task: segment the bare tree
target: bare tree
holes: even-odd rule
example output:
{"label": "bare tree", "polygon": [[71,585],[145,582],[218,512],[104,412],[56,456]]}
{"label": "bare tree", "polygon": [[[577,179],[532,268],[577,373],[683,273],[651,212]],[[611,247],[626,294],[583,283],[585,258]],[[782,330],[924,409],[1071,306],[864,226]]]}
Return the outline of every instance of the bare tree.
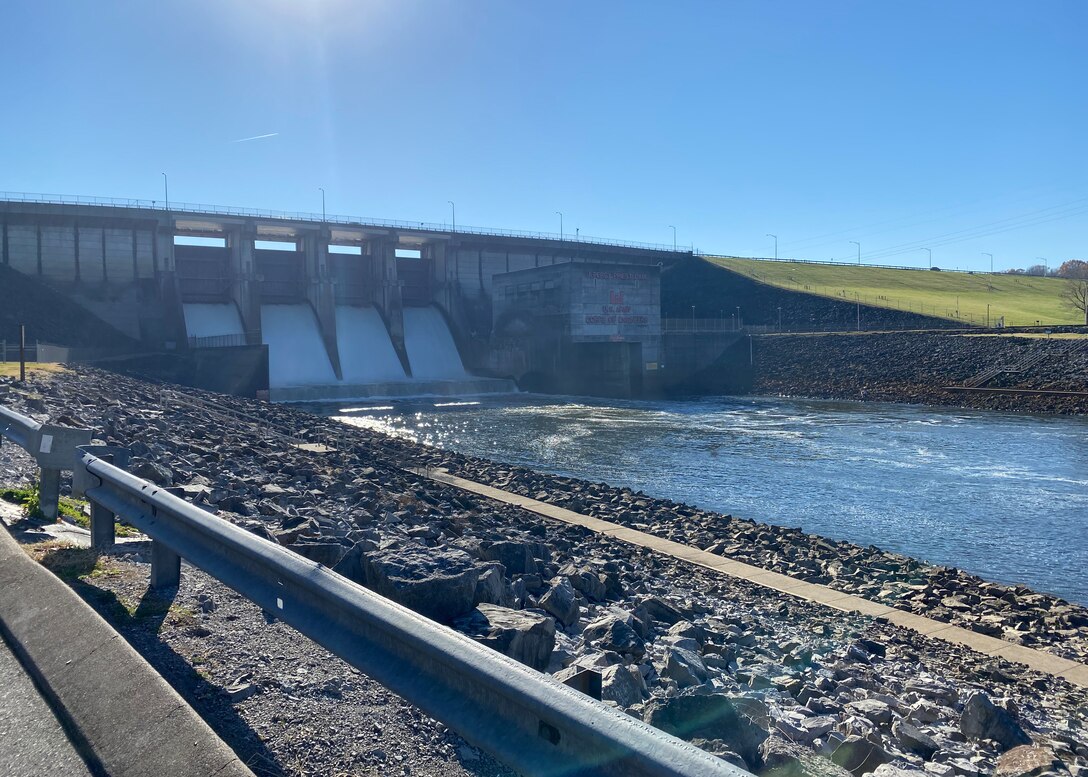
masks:
{"label": "bare tree", "polygon": [[1067,306],[1084,313],[1085,325],[1088,325],[1088,278],[1084,279],[1070,279],[1066,281],[1066,287],[1062,295],[1064,302]]}

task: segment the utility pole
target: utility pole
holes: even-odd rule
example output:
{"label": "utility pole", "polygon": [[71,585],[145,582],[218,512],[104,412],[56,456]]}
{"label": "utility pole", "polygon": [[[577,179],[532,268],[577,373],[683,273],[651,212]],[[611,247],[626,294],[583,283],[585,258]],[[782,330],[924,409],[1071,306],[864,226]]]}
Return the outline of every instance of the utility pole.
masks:
{"label": "utility pole", "polygon": [[860,242],[856,241],[848,241],[851,243],[857,245],[858,266],[861,264],[861,249]]}
{"label": "utility pole", "polygon": [[929,267],[931,270],[933,266],[932,259],[932,252],[930,248],[922,247],[921,250],[927,251],[929,259]]}
{"label": "utility pole", "polygon": [[982,255],[990,257],[990,273],[993,274],[994,272],[994,257],[992,253],[982,252]]}
{"label": "utility pole", "polygon": [[19,348],[20,370],[20,383],[25,383],[25,350],[26,346],[25,329],[25,325],[20,324],[20,344]]}
{"label": "utility pole", "polygon": [[778,236],[768,233],[765,235],[774,238],[774,258],[777,262],[778,258]]}

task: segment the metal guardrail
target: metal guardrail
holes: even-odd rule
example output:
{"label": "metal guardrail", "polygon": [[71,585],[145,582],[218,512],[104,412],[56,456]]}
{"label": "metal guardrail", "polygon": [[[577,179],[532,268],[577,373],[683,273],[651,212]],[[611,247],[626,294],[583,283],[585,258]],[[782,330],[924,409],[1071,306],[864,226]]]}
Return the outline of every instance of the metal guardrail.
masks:
{"label": "metal guardrail", "polygon": [[259,340],[257,332],[207,336],[188,336],[188,344],[190,348],[219,348],[245,346]]}
{"label": "metal guardrail", "polygon": [[39,467],[39,504],[41,512],[47,519],[56,520],[58,516],[59,502],[60,474],[62,470],[73,470],[78,446],[86,446],[91,440],[90,430],[39,423],[28,417],[0,406],[0,438],[7,438],[21,447],[34,457]]}
{"label": "metal guardrail", "polygon": [[19,192],[0,192],[0,202],[14,202],[65,205],[91,205],[172,212],[266,218],[368,227],[396,228],[427,232],[552,240],[577,244],[581,243],[677,253],[694,253],[694,246],[678,246],[585,236],[579,234],[539,232],[444,224],[416,221],[377,219],[353,216],[283,211],[189,203],[171,202],[167,205],[155,200],[55,194],[42,194]]}
{"label": "metal guardrail", "polygon": [[262,539],[102,460],[91,447],[82,449],[78,463],[92,509],[92,539],[100,546],[112,544],[114,517],[121,517],[152,538],[152,587],[177,586],[182,557],[293,627],[525,775],[587,774],[636,776],[697,775],[738,777],[749,774],[695,747],[594,700],[452,630],[442,626],[268,540]]}

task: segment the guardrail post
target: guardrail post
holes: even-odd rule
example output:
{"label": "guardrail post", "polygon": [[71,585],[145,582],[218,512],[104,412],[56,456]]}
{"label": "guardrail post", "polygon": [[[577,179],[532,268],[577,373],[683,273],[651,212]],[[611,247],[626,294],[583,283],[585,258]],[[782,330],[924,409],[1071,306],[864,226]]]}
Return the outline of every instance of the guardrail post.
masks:
{"label": "guardrail post", "polygon": [[153,540],[151,550],[151,564],[150,585],[151,589],[173,588],[178,586],[180,582],[180,556],[160,540]]}
{"label": "guardrail post", "polygon": [[114,546],[115,536],[115,516],[113,512],[92,501],[90,519],[91,547],[98,550],[106,550]]}
{"label": "guardrail post", "polygon": [[40,471],[39,490],[39,507],[44,517],[53,522],[58,518],[59,502],[60,480],[61,473],[59,469],[42,467]]}

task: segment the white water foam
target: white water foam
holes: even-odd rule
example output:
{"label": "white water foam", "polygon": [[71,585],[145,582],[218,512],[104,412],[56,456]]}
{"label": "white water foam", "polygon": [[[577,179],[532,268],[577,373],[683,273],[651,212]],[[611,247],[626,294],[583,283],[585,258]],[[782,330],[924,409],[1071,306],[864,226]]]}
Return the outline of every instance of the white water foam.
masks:
{"label": "white water foam", "polygon": [[183,312],[188,337],[207,337],[245,334],[241,318],[235,302],[228,303],[183,303]]}
{"label": "white water foam", "polygon": [[272,388],[296,386],[330,385],[338,382],[328,357],[315,314],[309,304],[262,305],[261,310],[263,340],[269,351],[269,383]]}
{"label": "white water foam", "polygon": [[468,377],[445,319],[436,307],[421,308],[405,308],[403,312],[404,321],[405,345],[414,380],[462,380]]}
{"label": "white water foam", "polygon": [[406,380],[404,369],[396,353],[385,325],[378,311],[372,307],[336,306],[337,343],[344,384],[367,384],[393,382]]}

